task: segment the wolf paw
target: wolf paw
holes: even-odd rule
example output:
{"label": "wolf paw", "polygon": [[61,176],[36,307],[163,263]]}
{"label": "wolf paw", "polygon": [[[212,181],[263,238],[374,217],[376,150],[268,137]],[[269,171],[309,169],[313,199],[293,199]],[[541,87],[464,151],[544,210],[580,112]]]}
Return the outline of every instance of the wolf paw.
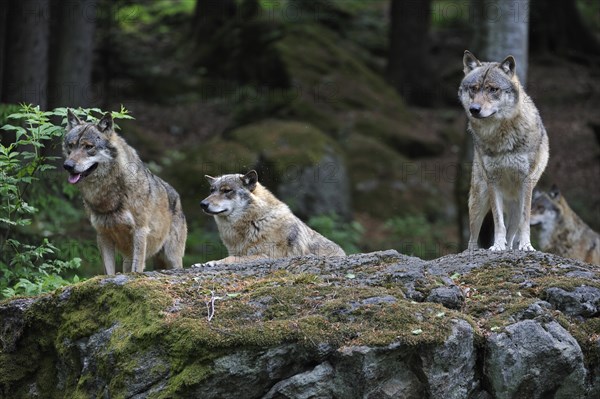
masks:
{"label": "wolf paw", "polygon": [[535,248],[530,244],[532,243],[525,243],[521,245],[520,244],[518,249],[520,250],[527,251],[535,251]]}
{"label": "wolf paw", "polygon": [[199,263],[193,264],[192,263],[191,268],[212,267],[218,264],[220,262],[216,261],[210,261],[203,263]]}
{"label": "wolf paw", "polygon": [[504,244],[494,244],[493,246],[489,248],[489,250],[494,251],[502,251],[506,250],[506,245]]}

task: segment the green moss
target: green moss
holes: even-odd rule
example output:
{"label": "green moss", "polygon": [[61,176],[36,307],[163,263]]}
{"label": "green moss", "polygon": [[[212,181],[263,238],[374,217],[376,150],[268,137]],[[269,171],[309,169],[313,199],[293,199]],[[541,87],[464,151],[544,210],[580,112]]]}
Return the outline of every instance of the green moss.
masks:
{"label": "green moss", "polygon": [[[131,280],[121,286],[96,278],[41,298],[26,313],[28,330],[19,342],[19,349],[11,353],[0,353],[0,388],[17,392],[17,397],[26,396],[24,381],[34,381],[49,397],[90,396],[99,377],[109,383],[105,393],[115,397],[123,396],[136,371],[155,350],[165,355],[146,372],[159,376],[169,372],[168,386],[156,397],[184,396],[212,375],[215,359],[240,350],[260,350],[286,343],[295,343],[311,350],[325,343],[335,348],[351,345],[386,346],[394,342],[419,347],[444,343],[450,333],[455,319],[467,320],[474,328],[477,340],[483,339],[480,329],[496,331],[511,322],[513,316],[534,302],[548,285],[567,287],[568,279],[549,268],[531,279],[540,285],[526,290],[520,287],[524,271],[507,262],[475,269],[455,280],[469,293],[463,313],[450,310],[438,304],[413,302],[405,299],[401,288],[396,284],[383,283],[379,286],[364,286],[343,275],[332,275],[326,279],[318,273],[295,274],[285,270],[277,271],[261,276],[242,277],[235,275],[208,280],[186,279],[164,275],[148,276],[130,275]],[[557,315],[560,322],[568,328],[580,343],[588,362],[598,362],[594,339],[600,326],[596,320],[576,321]],[[77,375],[72,372],[81,368],[78,350],[73,344],[99,333],[104,334],[105,343],[99,345],[94,355],[96,365],[92,375]],[[352,273],[359,276],[384,268],[385,264],[370,265],[355,268]],[[438,278],[430,275],[421,288],[425,291],[441,284]],[[64,386],[57,387],[57,364],[63,365]],[[214,298],[214,315],[209,322],[207,304]]]}
{"label": "green moss", "polygon": [[158,395],[158,398],[172,398],[174,394],[180,394],[185,392],[188,388],[201,383],[213,373],[212,368],[204,361],[199,361],[186,366],[176,375],[170,380],[169,385],[166,390],[165,390]]}
{"label": "green moss", "polygon": [[444,209],[441,203],[441,198],[433,182],[429,182],[429,175],[424,173],[419,163],[408,159],[376,139],[365,135],[353,134],[344,143],[350,177],[353,183],[352,192],[353,206],[356,212],[363,212],[385,220],[389,219],[395,216],[404,216],[418,214],[424,215],[429,219],[434,219],[440,216],[440,209]]}
{"label": "green moss", "polygon": [[333,32],[315,23],[289,26],[285,36],[277,46],[292,76],[299,84],[303,94],[312,96],[317,106],[322,105],[335,111],[343,111],[354,107],[382,110],[387,114],[402,114],[406,111],[403,102],[390,86],[377,74],[362,63],[348,50],[348,46],[340,46],[341,38]]}
{"label": "green moss", "polygon": [[363,135],[375,138],[396,151],[409,157],[419,157],[440,155],[443,151],[443,146],[441,141],[423,139],[422,134],[422,128],[417,126],[410,120],[399,120],[397,116],[392,117],[380,114],[370,111],[356,113],[355,126],[355,131]]}
{"label": "green moss", "polygon": [[267,120],[262,122],[242,127],[231,132],[229,136],[236,142],[259,154],[274,165],[276,174],[283,177],[290,167],[317,165],[329,149],[337,148],[336,143],[330,138],[318,129],[306,123],[276,120]]}

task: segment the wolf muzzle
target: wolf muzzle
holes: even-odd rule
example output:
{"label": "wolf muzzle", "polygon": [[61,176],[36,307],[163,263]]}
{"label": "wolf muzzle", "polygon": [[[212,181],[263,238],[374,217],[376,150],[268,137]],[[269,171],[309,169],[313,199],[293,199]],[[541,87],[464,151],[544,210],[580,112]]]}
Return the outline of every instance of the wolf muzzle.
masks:
{"label": "wolf muzzle", "polygon": [[208,213],[208,211],[210,204],[205,200],[204,200],[200,202],[200,205],[203,211]]}
{"label": "wolf muzzle", "polygon": [[479,117],[481,112],[481,105],[477,104],[471,104],[469,108],[469,111],[473,117]]}

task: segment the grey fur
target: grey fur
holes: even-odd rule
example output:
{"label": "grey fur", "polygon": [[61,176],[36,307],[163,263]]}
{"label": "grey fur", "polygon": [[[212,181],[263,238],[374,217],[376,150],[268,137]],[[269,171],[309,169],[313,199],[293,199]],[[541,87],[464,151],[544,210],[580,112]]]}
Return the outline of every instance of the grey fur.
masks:
{"label": "grey fur", "polygon": [[209,215],[213,215],[218,227],[221,238],[229,253],[229,257],[212,263],[233,263],[262,257],[275,258],[313,254],[323,256],[345,256],[344,251],[336,244],[311,229],[293,214],[288,207],[258,182],[258,177],[256,171],[251,171],[245,175],[237,174],[225,175],[217,178],[206,176],[211,185],[211,193],[201,204],[204,211]]}
{"label": "grey fur", "polygon": [[[500,62],[481,62],[466,50],[463,59],[464,77],[459,88],[458,95],[468,117],[468,131],[472,135],[475,147],[469,202],[469,210],[471,235],[468,249],[476,249],[481,225],[487,212],[491,208],[494,219],[495,235],[492,250],[516,249],[531,250],[529,223],[532,192],[547,164],[549,155],[548,137],[537,109],[522,87],[515,72],[516,62],[511,55]],[[507,217],[507,224],[504,220],[505,212]]]}
{"label": "grey fur", "polygon": [[137,154],[113,129],[112,117],[108,112],[97,124],[83,123],[69,109],[67,119],[68,131],[63,139],[64,166],[69,172],[69,181],[77,186],[82,194],[86,211],[97,234],[98,245],[101,253],[106,274],[115,274],[115,250],[123,254],[123,271],[143,272],[147,258],[156,254],[156,267],[181,268],[187,234],[187,227],[178,194],[172,187],[147,169]]}

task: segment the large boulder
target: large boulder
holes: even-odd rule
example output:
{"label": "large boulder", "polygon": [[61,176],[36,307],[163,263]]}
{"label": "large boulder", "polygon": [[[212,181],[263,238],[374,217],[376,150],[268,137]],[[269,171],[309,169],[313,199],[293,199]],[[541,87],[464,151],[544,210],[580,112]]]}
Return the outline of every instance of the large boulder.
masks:
{"label": "large boulder", "polygon": [[542,322],[531,320],[524,320],[508,326],[505,332],[491,335],[487,342],[488,355],[486,359],[487,374],[491,382],[495,397],[499,399],[510,398],[562,398],[566,399],[584,397],[586,392],[586,370],[581,349],[575,338],[556,321]]}
{"label": "large boulder", "polygon": [[259,179],[287,204],[300,217],[304,219],[323,214],[336,214],[348,219],[351,214],[350,187],[348,173],[340,147],[333,139],[317,128],[307,123],[277,120],[268,120],[238,128],[227,134],[231,139],[258,154],[257,168],[259,173]]}
{"label": "large boulder", "polygon": [[[596,398],[600,392],[600,349],[598,318],[587,312],[573,312],[548,297],[553,288],[580,293],[582,287],[600,287],[600,274],[597,267],[547,254],[512,251],[494,253],[487,251],[467,252],[430,261],[401,255],[393,250],[338,258],[301,257],[169,271],[97,277],[38,297],[0,302],[0,398],[64,397],[201,398],[456,398],[482,399],[499,398]],[[464,295],[458,310],[434,302],[459,288]]]}

